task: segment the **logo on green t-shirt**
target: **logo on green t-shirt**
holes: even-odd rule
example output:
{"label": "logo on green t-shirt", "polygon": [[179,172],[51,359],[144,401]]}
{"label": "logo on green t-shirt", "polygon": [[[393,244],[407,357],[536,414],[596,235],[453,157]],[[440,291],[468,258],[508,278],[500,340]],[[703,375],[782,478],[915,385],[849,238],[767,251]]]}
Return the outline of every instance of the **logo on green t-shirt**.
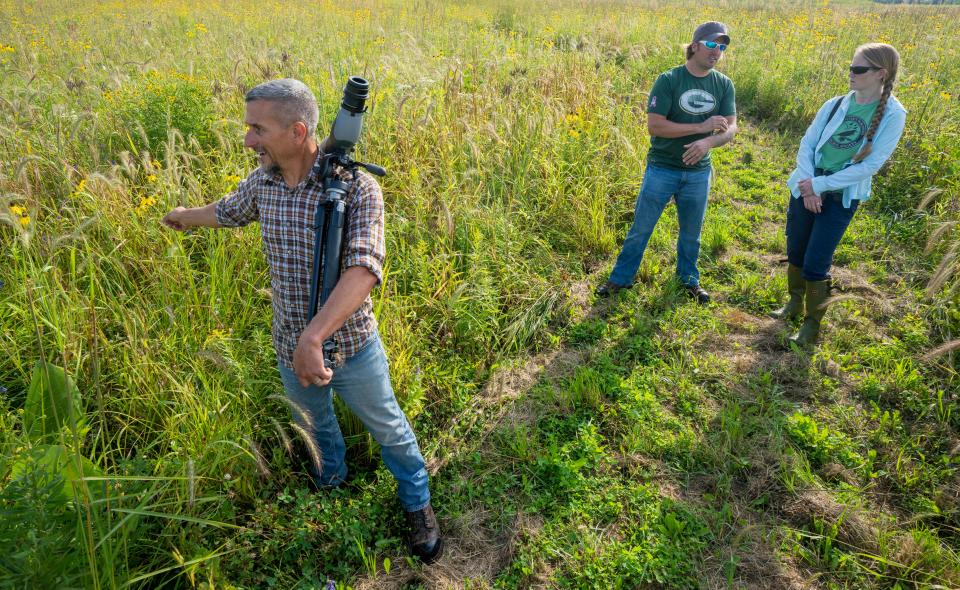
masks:
{"label": "logo on green t-shirt", "polygon": [[831,147],[841,150],[851,149],[859,144],[863,137],[866,129],[866,124],[863,119],[855,115],[852,116],[848,114],[836,131],[830,138],[828,142]]}
{"label": "logo on green t-shirt", "polygon": [[702,89],[696,88],[685,91],[679,98],[679,105],[682,110],[690,114],[697,115],[707,113],[713,111],[716,105],[716,98],[708,92]]}
{"label": "logo on green t-shirt", "polygon": [[868,125],[875,115],[878,101],[863,105],[856,104],[855,100],[850,100],[847,111],[842,121],[826,142],[819,148],[820,154],[818,166],[823,169],[831,172],[835,172],[844,168],[852,159],[864,139]]}

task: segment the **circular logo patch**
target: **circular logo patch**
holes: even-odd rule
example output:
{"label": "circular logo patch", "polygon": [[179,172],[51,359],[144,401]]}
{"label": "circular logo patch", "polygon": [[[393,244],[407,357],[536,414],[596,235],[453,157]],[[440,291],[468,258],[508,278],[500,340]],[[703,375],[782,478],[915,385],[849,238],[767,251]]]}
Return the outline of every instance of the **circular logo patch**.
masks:
{"label": "circular logo patch", "polygon": [[697,115],[705,114],[714,110],[716,106],[716,99],[712,94],[701,89],[692,89],[685,92],[680,96],[679,103],[682,110],[690,114]]}
{"label": "circular logo patch", "polygon": [[866,124],[864,120],[859,117],[848,115],[830,138],[828,144],[836,149],[843,150],[851,149],[860,143],[864,135],[866,128]]}

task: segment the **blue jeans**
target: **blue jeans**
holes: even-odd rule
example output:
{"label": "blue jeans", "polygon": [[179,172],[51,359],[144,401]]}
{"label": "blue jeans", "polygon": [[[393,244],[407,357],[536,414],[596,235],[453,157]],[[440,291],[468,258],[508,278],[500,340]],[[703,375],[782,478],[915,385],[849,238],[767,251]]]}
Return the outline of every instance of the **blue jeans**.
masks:
{"label": "blue jeans", "polygon": [[334,391],[363,423],[380,446],[384,463],[397,480],[400,503],[407,512],[423,509],[430,501],[427,470],[413,431],[397,401],[390,382],[388,361],[379,336],[374,334],[360,351],[346,360],[342,367],[334,371],[332,382],[322,388],[312,384],[305,388],[301,386],[292,369],[280,364],[279,370],[288,398],[301,409],[306,416],[295,410],[293,414],[298,424],[314,437],[322,455],[322,471],[316,479],[319,486],[336,485],[346,479],[345,443],[335,415],[332,397]]}
{"label": "blue jeans", "polygon": [[684,285],[698,285],[700,277],[697,265],[700,247],[700,237],[705,215],[710,184],[711,169],[689,171],[658,167],[648,164],[636,204],[634,220],[609,279],[613,283],[623,286],[632,284],[655,226],[671,198],[676,198],[679,227],[676,274]]}
{"label": "blue jeans", "polygon": [[802,198],[794,198],[791,194],[787,215],[786,229],[788,261],[792,264],[802,268],[803,278],[809,281],[818,281],[830,279],[829,272],[837,246],[850,223],[859,204],[859,200],[852,200],[850,208],[845,208],[839,198],[826,196],[823,200],[820,214],[813,214],[804,207]]}

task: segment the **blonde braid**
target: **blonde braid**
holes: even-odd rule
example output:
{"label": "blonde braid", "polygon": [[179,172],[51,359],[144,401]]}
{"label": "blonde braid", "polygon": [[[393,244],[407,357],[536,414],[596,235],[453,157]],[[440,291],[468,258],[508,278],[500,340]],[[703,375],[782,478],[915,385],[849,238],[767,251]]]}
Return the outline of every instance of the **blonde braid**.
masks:
{"label": "blonde braid", "polygon": [[893,88],[893,80],[887,80],[884,84],[877,108],[872,118],[870,125],[866,134],[866,142],[859,152],[851,159],[852,163],[858,163],[867,157],[872,152],[872,143],[877,129],[885,111],[886,105]]}
{"label": "blonde braid", "polygon": [[863,160],[871,153],[873,140],[880,122],[884,115],[888,100],[891,95],[898,71],[900,59],[899,54],[892,45],[881,43],[870,43],[859,46],[856,50],[855,55],[862,55],[870,65],[877,69],[886,70],[885,77],[879,102],[866,134],[866,143],[852,159],[853,164]]}

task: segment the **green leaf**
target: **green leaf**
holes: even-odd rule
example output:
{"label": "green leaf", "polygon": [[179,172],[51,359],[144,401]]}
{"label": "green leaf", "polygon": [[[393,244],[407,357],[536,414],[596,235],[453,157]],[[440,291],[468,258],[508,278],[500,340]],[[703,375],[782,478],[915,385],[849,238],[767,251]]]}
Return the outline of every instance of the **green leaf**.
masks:
{"label": "green leaf", "polygon": [[62,445],[49,445],[41,444],[31,448],[14,461],[11,472],[12,479],[18,479],[31,470],[41,469],[51,477],[59,476],[63,482],[59,497],[65,503],[73,501],[75,485],[77,493],[83,498],[89,490],[89,500],[93,501],[106,496],[106,482],[99,480],[82,482],[83,478],[100,478],[104,474],[88,459],[74,454]]}
{"label": "green leaf", "polygon": [[56,442],[56,438],[63,426],[68,426],[81,437],[85,431],[85,424],[80,404],[80,394],[78,388],[63,369],[49,363],[38,362],[34,369],[25,404],[23,421],[25,432],[33,442]]}

